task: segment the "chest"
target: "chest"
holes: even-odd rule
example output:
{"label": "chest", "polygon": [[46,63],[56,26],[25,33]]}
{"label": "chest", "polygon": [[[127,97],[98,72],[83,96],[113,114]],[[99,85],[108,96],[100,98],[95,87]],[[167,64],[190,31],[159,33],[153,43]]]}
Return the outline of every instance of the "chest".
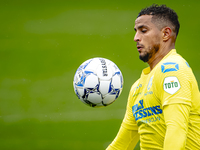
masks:
{"label": "chest", "polygon": [[162,114],[162,108],[161,101],[156,97],[156,93],[158,92],[157,88],[156,90],[155,79],[153,75],[152,76],[148,75],[150,76],[146,76],[140,79],[133,92],[132,99],[132,110],[133,116],[134,116],[136,121],[145,121],[150,118],[154,120],[158,119],[159,115]]}

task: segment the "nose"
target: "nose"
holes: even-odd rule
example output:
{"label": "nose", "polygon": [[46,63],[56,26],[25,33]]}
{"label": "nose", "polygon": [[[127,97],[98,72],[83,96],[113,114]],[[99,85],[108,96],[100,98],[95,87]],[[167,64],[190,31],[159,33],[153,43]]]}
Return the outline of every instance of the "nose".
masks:
{"label": "nose", "polygon": [[138,33],[139,32],[136,32],[134,38],[135,43],[136,42],[140,41],[140,37]]}

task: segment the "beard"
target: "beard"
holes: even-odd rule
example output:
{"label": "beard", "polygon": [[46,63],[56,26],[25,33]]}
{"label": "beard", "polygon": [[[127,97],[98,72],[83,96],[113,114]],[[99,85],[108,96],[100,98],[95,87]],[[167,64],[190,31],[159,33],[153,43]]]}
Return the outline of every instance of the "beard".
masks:
{"label": "beard", "polygon": [[155,45],[152,49],[151,47],[147,49],[149,50],[147,51],[146,51],[141,55],[139,56],[140,60],[142,60],[143,62],[147,62],[151,59],[149,58],[153,58],[152,57],[156,52],[157,54],[157,52],[159,49],[159,45]]}
{"label": "beard", "polygon": [[142,60],[144,62],[148,62],[148,61],[152,56],[152,54],[150,53],[145,52],[144,55],[140,55],[139,57],[141,61]]}

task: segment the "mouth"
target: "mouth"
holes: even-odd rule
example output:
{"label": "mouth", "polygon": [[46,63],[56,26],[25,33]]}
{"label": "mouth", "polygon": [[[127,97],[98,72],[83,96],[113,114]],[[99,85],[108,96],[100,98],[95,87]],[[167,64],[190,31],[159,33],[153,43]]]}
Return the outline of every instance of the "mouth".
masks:
{"label": "mouth", "polygon": [[139,53],[142,49],[143,47],[144,49],[144,46],[139,44],[137,44],[137,49]]}

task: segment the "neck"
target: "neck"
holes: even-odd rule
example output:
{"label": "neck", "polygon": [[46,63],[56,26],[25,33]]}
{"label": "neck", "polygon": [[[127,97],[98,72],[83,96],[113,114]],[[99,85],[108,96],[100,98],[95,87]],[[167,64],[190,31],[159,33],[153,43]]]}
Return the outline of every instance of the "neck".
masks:
{"label": "neck", "polygon": [[157,52],[151,57],[147,63],[149,64],[150,68],[151,71],[163,58],[164,57],[173,49],[175,49],[175,44],[171,44],[171,45],[168,46],[168,45],[161,46]]}

